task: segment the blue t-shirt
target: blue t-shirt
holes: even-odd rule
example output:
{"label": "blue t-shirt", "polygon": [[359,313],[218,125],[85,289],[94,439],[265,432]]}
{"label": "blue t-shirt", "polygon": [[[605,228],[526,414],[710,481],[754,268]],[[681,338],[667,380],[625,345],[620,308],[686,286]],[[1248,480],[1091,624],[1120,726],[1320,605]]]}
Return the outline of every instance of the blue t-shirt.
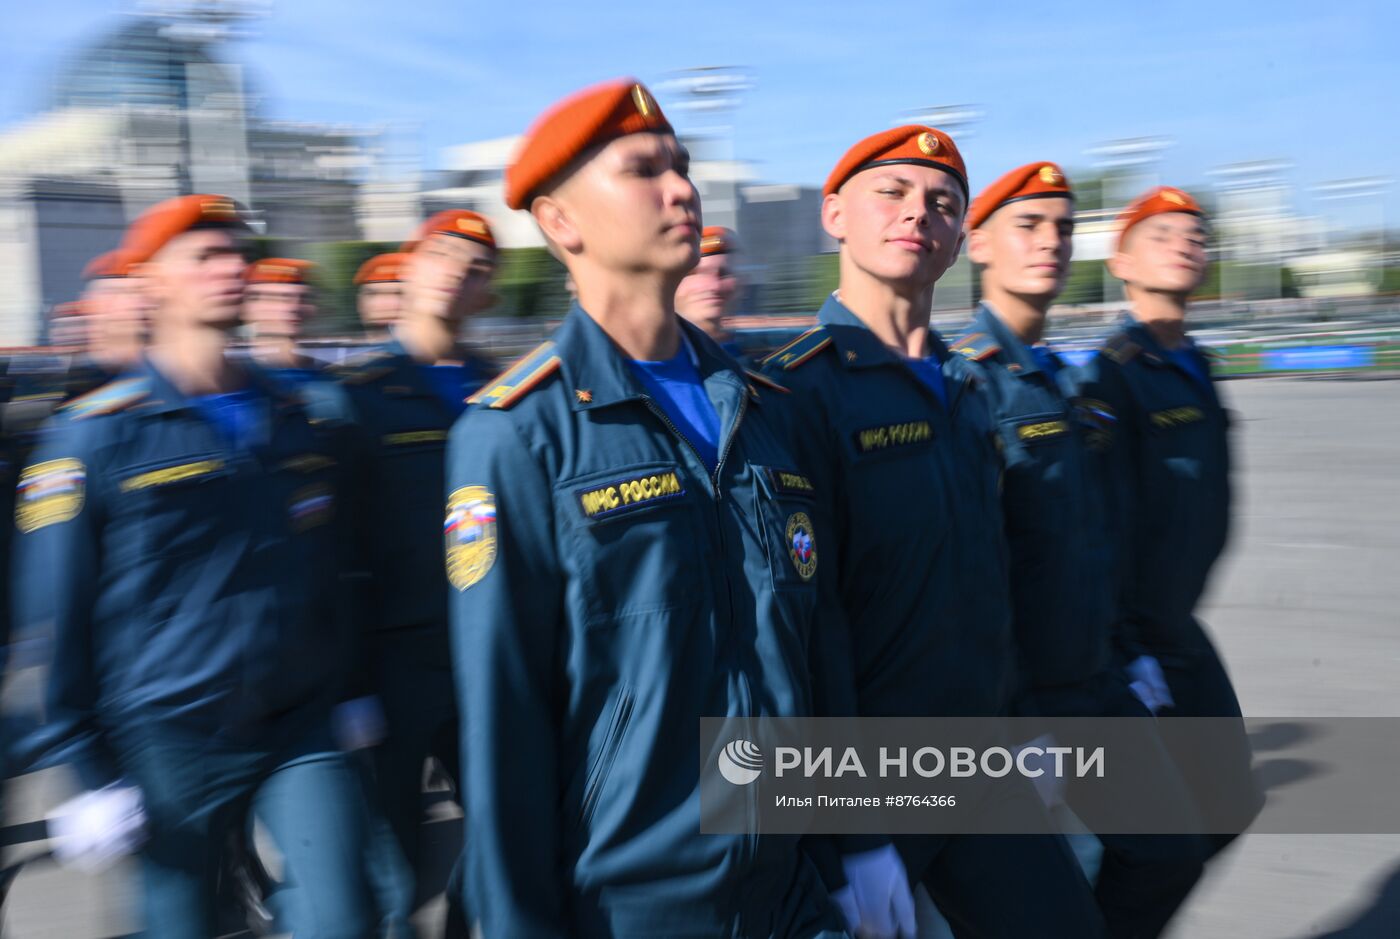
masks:
{"label": "blue t-shirt", "polygon": [[933,391],[945,409],[948,405],[946,386],[941,370],[941,362],[934,356],[927,356],[922,358],[905,358],[906,363],[920,381]]}
{"label": "blue t-shirt", "polygon": [[1060,369],[1060,364],[1048,346],[1044,344],[1037,344],[1028,347],[1039,368],[1053,381]]}
{"label": "blue t-shirt", "polygon": [[192,402],[204,417],[212,423],[233,449],[247,450],[261,441],[265,433],[262,397],[259,391],[253,388],[246,388],[232,392],[194,397]]}
{"label": "blue t-shirt", "polygon": [[420,365],[421,372],[435,392],[452,410],[454,414],[460,415],[466,408],[465,398],[468,394],[467,382],[470,377],[468,370],[464,365]]}
{"label": "blue t-shirt", "polygon": [[718,412],[705,391],[692,350],[683,336],[681,347],[675,356],[665,361],[631,361],[630,365],[656,402],[694,448],[712,474],[717,467],[720,423]]}

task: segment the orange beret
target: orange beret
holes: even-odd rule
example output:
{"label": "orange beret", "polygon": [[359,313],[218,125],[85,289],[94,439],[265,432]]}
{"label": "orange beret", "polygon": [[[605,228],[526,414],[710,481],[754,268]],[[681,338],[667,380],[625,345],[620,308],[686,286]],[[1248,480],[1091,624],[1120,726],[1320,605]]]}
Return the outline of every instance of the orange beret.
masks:
{"label": "orange beret", "polygon": [[700,244],[700,250],[702,256],[732,253],[738,250],[737,235],[731,230],[722,226],[707,226],[703,228]]}
{"label": "orange beret", "polygon": [[1005,174],[983,190],[972,202],[966,218],[966,229],[971,230],[980,226],[1001,206],[1013,202],[1030,199],[1057,197],[1073,199],[1073,194],[1068,180],[1059,166],[1049,162],[1035,162],[1017,168]]}
{"label": "orange beret", "polygon": [[1118,230],[1118,244],[1121,245],[1124,235],[1135,225],[1155,215],[1169,213],[1185,213],[1204,217],[1205,213],[1195,199],[1189,194],[1177,188],[1166,186],[1158,186],[1139,196],[1129,204],[1117,218]]}
{"label": "orange beret", "polygon": [[643,132],[673,133],[672,127],[647,88],[634,79],[626,78],[601,83],[575,93],[547,109],[529,128],[505,172],[505,203],[512,209],[526,209],[533,195],[588,148],[628,134]]}
{"label": "orange beret", "polygon": [[246,269],[245,278],[248,283],[285,284],[305,284],[315,265],[311,262],[305,260],[289,258],[265,258],[252,263]]}
{"label": "orange beret", "polygon": [[118,248],[99,255],[91,260],[85,267],[82,273],[83,280],[93,280],[105,278],[123,278],[130,274],[131,263],[127,254]]}
{"label": "orange beret", "polygon": [[401,281],[403,264],[408,256],[403,253],[394,252],[382,254],[372,257],[362,264],[355,275],[353,282],[356,286],[373,283],[392,283]]}
{"label": "orange beret", "polygon": [[905,125],[864,138],[849,149],[830,174],[823,188],[823,196],[837,192],[852,175],[872,167],[893,164],[912,164],[932,167],[951,173],[958,181],[966,196],[968,192],[966,168],[957,146],[947,134],[937,129],[921,125]]}
{"label": "orange beret", "polygon": [[241,231],[250,230],[239,206],[229,197],[211,194],[194,194],[164,201],[155,205],[139,216],[128,229],[121,247],[128,255],[131,265],[147,262],[175,237],[198,228],[224,228]]}
{"label": "orange beret", "polygon": [[419,226],[412,238],[401,246],[401,253],[411,252],[420,242],[431,234],[446,234],[477,242],[495,250],[497,246],[490,226],[486,218],[475,212],[459,209],[448,209],[434,214]]}

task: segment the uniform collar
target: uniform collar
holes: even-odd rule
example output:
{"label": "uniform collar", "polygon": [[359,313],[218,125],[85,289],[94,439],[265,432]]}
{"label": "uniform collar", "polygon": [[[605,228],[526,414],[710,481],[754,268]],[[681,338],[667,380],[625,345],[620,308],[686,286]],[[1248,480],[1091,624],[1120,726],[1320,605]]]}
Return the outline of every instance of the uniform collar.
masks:
{"label": "uniform collar", "polygon": [[973,319],[973,330],[983,332],[995,339],[1005,357],[1010,360],[1008,370],[1022,377],[1043,372],[1038,360],[1030,348],[997,314],[988,302],[982,300]]}
{"label": "uniform collar", "polygon": [[[1174,365],[1171,352],[1161,345],[1146,326],[1136,319],[1130,310],[1119,321],[1120,326],[1137,345],[1142,348],[1141,356],[1153,365],[1170,367]],[[1191,337],[1186,334],[1185,339],[1186,344],[1183,348],[1199,355],[1199,351]]]}
{"label": "uniform collar", "polygon": [[[576,303],[552,338],[560,363],[561,375],[569,390],[574,411],[592,410],[642,398],[648,393],[626,356],[588,313]],[[734,369],[730,360],[706,335],[677,316],[683,339],[688,340],[695,364],[707,389],[713,395],[717,383],[743,393],[750,393],[748,382]]]}
{"label": "uniform collar", "polygon": [[[837,352],[838,359],[845,369],[858,369],[891,365],[904,367],[903,359],[887,347],[858,316],[846,307],[833,292],[818,312],[818,322],[825,327]],[[940,336],[930,326],[927,344],[930,353],[942,364],[949,359],[948,351]]]}
{"label": "uniform collar", "polygon": [[[177,388],[154,364],[148,356],[143,356],[141,364],[133,373],[146,381],[149,391],[143,403],[144,409],[159,413],[193,409],[196,402]],[[230,360],[233,366],[241,370],[249,380],[241,390],[250,389],[258,391],[261,396],[271,401],[278,412],[300,408],[298,398],[269,376],[266,371],[249,361]]]}

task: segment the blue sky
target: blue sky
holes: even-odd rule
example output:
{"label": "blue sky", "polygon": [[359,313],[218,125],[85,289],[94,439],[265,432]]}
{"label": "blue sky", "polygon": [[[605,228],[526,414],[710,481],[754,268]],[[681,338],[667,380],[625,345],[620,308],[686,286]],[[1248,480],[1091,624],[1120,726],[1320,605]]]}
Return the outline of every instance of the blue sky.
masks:
{"label": "blue sky", "polygon": [[[1340,178],[1381,175],[1394,179],[1384,206],[1386,224],[1400,228],[1400,55],[1400,5],[1384,2],[1134,2],[1026,3],[1014,1],[857,3],[711,0],[707,3],[402,1],[275,0],[253,36],[230,47],[231,56],[249,67],[267,116],[295,120],[395,125],[419,147],[429,168],[444,146],[519,132],[549,101],[588,82],[629,73],[654,82],[682,67],[717,64],[746,66],[757,83],[735,118],[735,151],[758,164],[763,179],[818,184],[850,142],[887,126],[907,108],[972,103],[985,114],[963,146],[974,189],[1021,162],[1053,158],[1072,168],[1090,165],[1085,149],[1107,139],[1152,135],[1173,140],[1163,162],[1165,181],[1201,185],[1212,167],[1239,160],[1288,159],[1302,209],[1311,208],[1305,187]],[[110,0],[46,0],[8,11],[0,42],[0,127],[37,108],[50,75],[75,45],[99,35],[129,3]]]}

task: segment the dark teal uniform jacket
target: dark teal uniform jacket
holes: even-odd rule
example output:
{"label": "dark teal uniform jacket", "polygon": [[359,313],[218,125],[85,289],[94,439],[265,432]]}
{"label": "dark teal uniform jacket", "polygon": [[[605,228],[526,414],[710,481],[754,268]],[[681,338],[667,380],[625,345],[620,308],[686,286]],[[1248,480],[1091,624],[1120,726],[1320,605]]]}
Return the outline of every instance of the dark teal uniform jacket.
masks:
{"label": "dark teal uniform jacket", "polygon": [[476,396],[476,405],[454,427],[449,447],[445,551],[452,596],[452,631],[463,727],[469,897],[487,935],[812,935],[832,923],[825,899],[793,836],[700,834],[698,729],[700,717],[805,715],[811,706],[806,656],[826,535],[812,524],[812,490],[784,442],[784,393],[745,373],[697,329],[682,323],[722,426],[718,467],[711,472],[634,375],[624,355],[590,317],[576,305],[554,336]]}
{"label": "dark teal uniform jacket", "polygon": [[1020,339],[984,304],[965,333],[951,345],[984,379],[993,405],[1006,463],[1002,499],[1010,558],[1010,580],[1017,665],[1016,710],[1034,714],[1034,690],[1076,684],[1108,668],[1116,611],[1116,584],[1108,522],[1102,453],[1111,440],[1113,418],[1104,405],[1079,395],[1079,372],[1062,363],[1054,375],[1046,371]]}
{"label": "dark teal uniform jacket", "polygon": [[766,359],[764,371],[791,388],[802,407],[794,409],[796,458],[810,476],[833,528],[824,541],[823,615],[844,620],[819,635],[848,635],[846,694],[841,693],[840,654],[823,657],[831,669],[819,677],[825,709],[864,716],[997,715],[1006,712],[1011,660],[1011,619],[999,484],[1002,463],[996,423],[983,379],[962,357],[949,355],[936,335],[929,342],[940,359],[948,406],[834,296],[820,309],[818,326]]}
{"label": "dark teal uniform jacket", "polygon": [[[1117,418],[1110,456],[1116,495],[1114,517],[1119,553],[1124,654],[1194,654],[1203,636],[1192,614],[1204,591],[1209,574],[1227,542],[1231,504],[1229,418],[1213,381],[1200,382],[1174,361],[1143,326],[1126,316],[1091,363],[1092,374],[1083,394],[1106,403]],[[1192,346],[1190,351],[1203,375],[1210,376],[1209,360]]]}
{"label": "dark teal uniform jacket", "polygon": [[94,789],[113,781],[122,771],[115,742],[126,729],[220,735],[261,748],[324,723],[331,688],[340,681],[342,638],[338,610],[341,539],[335,537],[343,461],[332,441],[311,425],[299,402],[270,385],[261,386],[262,442],[247,451],[235,450],[173,385],[148,365],[62,407],[19,479],[16,513],[18,545],[28,576],[17,585],[20,615],[53,623],[53,661],[46,701],[54,745],[68,748],[85,787]]}

